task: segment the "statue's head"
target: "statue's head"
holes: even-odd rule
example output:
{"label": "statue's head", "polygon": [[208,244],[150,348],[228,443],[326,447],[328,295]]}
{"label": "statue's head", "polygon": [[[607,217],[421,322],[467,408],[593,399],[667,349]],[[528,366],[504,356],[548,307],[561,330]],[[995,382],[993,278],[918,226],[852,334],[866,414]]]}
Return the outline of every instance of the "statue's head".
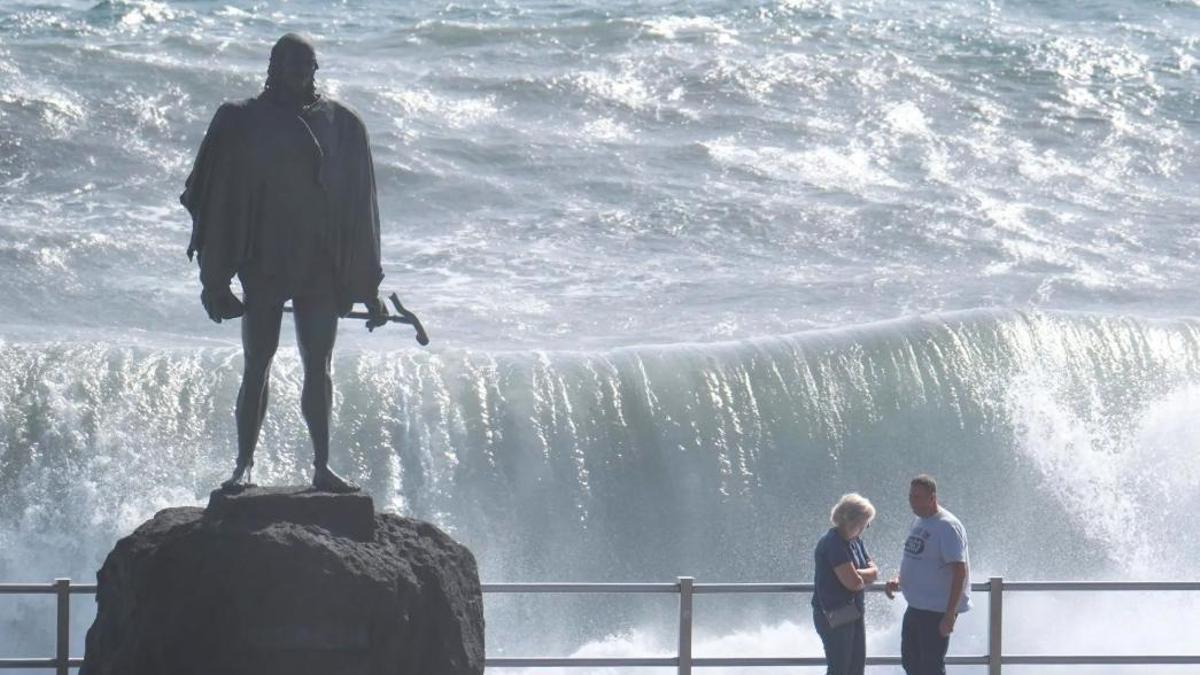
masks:
{"label": "statue's head", "polygon": [[304,101],[310,101],[316,98],[314,75],[318,67],[314,45],[307,38],[295,33],[287,33],[276,42],[271,51],[266,84],[265,89]]}

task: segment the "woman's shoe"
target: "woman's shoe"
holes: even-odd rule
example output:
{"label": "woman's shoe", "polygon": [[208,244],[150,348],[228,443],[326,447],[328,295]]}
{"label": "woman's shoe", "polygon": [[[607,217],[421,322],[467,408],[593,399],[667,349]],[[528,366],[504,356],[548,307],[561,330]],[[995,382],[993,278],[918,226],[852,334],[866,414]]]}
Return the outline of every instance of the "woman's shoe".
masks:
{"label": "woman's shoe", "polygon": [[230,478],[221,484],[221,489],[227,491],[239,491],[246,488],[255,486],[251,480],[253,462],[243,463],[239,463],[237,463]]}

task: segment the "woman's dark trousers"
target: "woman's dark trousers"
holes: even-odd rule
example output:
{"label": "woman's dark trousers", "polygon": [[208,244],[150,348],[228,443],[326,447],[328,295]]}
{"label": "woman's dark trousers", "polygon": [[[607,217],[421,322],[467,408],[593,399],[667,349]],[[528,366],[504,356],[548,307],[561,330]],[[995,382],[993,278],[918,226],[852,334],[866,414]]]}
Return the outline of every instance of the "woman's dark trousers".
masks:
{"label": "woman's dark trousers", "polygon": [[826,658],[826,675],[863,675],[865,670],[865,626],[863,617],[835,628],[830,627],[824,613],[814,607],[814,624],[823,644]]}

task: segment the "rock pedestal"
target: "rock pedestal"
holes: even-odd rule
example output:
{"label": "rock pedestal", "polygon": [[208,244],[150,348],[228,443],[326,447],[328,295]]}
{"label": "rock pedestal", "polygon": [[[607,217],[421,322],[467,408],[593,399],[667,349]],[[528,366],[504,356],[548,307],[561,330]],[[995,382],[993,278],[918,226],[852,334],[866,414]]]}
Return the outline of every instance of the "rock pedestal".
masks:
{"label": "rock pedestal", "polygon": [[303,488],[250,488],[236,495],[214,491],[207,508],[167,508],[117,544],[98,573],[97,618],[88,633],[82,675],[332,675],[463,675],[483,673],[484,657],[482,601],[475,559],[468,550],[428,523],[376,512],[369,496],[319,493]]}

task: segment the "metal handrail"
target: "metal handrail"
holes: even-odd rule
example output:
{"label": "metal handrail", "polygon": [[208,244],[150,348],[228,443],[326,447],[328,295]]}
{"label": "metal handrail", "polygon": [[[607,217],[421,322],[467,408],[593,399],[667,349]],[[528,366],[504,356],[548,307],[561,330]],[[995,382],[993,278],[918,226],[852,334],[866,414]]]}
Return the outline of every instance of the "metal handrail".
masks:
{"label": "metal handrail", "polygon": [[[483,593],[673,593],[680,597],[678,647],[676,656],[610,658],[580,657],[497,657],[484,659],[486,667],[675,667],[680,675],[689,675],[694,668],[712,667],[777,666],[818,666],[826,664],[822,657],[695,657],[692,653],[693,598],[697,594],[784,593],[811,593],[815,589],[812,583],[696,583],[692,577],[679,577],[675,583],[487,583],[481,585]],[[989,597],[988,630],[988,654],[976,656],[948,656],[945,662],[950,665],[987,665],[989,675],[1000,675],[1003,665],[1185,665],[1200,664],[1200,655],[1005,655],[1002,650],[1003,593],[1007,592],[1150,591],[1181,591],[1200,592],[1200,582],[1170,582],[1148,581],[1108,582],[1005,581],[999,576],[984,582],[971,584],[971,591],[987,592]],[[67,675],[70,668],[82,666],[83,658],[69,656],[70,594],[96,594],[97,584],[74,584],[68,579],[60,578],[49,584],[0,584],[0,594],[52,594],[57,598],[56,655],[49,658],[0,658],[0,669],[30,668],[54,669],[58,675]],[[867,657],[866,665],[900,665],[900,658],[895,656]],[[880,586],[865,589],[870,592],[883,592]]]}

